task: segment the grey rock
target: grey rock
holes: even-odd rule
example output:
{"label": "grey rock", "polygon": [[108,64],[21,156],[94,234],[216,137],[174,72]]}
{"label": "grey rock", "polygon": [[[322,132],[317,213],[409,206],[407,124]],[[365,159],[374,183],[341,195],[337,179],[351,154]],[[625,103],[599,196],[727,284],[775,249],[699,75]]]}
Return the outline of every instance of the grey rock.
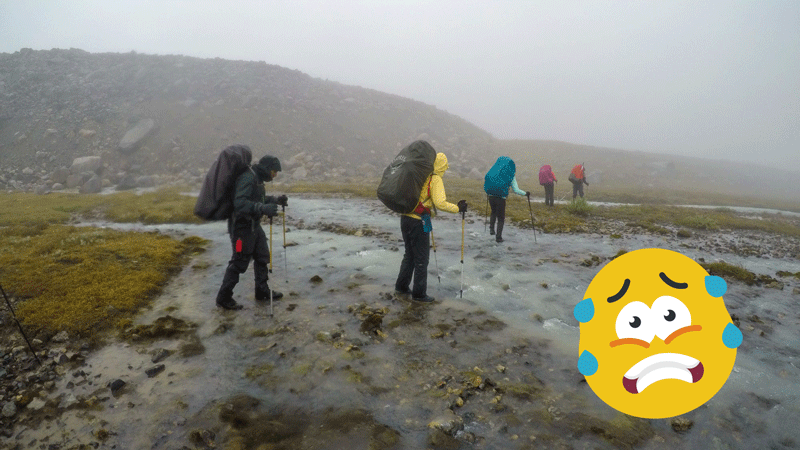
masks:
{"label": "grey rock", "polygon": [[168,357],[172,354],[172,352],[166,349],[160,349],[156,351],[151,360],[154,364],[162,361]]}
{"label": "grey rock", "polygon": [[308,171],[304,168],[306,167],[297,167],[299,168],[295,169],[292,175],[293,179],[298,180],[304,180],[308,175]]}
{"label": "grey rock", "polygon": [[146,188],[155,187],[156,183],[154,177],[144,175],[146,176],[141,176],[137,178],[135,182],[136,186],[142,188]]}
{"label": "grey rock", "polygon": [[72,189],[80,186],[84,184],[84,179],[83,175],[79,174],[75,174],[69,176],[66,181],[66,186],[68,189]]}
{"label": "grey rock", "polygon": [[62,184],[66,183],[68,177],[71,173],[69,168],[64,167],[60,167],[54,171],[51,175],[51,179],[54,183],[58,183]]}
{"label": "grey rock", "polygon": [[134,127],[127,131],[118,145],[118,149],[121,153],[126,154],[132,153],[140,147],[143,141],[155,131],[155,122],[151,119],[142,119]]}
{"label": "grey rock", "polygon": [[25,175],[31,175],[35,172],[29,167],[27,167],[21,171]]}
{"label": "grey rock", "polygon": [[102,162],[100,156],[87,156],[74,159],[70,168],[70,172],[73,174],[83,173],[84,172],[96,172],[101,166]]}
{"label": "grey rock", "polygon": [[150,368],[145,371],[146,375],[150,378],[152,378],[156,376],[165,370],[165,365],[163,364],[159,364],[155,366]]}
{"label": "grey rock", "polygon": [[67,331],[62,331],[58,333],[51,339],[52,342],[57,343],[63,343],[68,342],[69,338]]}
{"label": "grey rock", "polygon": [[78,401],[74,394],[70,393],[68,393],[61,403],[60,406],[65,409],[66,409],[78,404]]}
{"label": "grey rock", "polygon": [[37,411],[41,409],[45,406],[45,402],[42,399],[38,398],[34,398],[26,407],[28,410]]}
{"label": "grey rock", "polygon": [[95,194],[101,192],[102,188],[102,179],[96,175],[92,177],[80,188],[79,192],[83,194]]}
{"label": "grey rock", "polygon": [[109,387],[111,390],[112,394],[116,393],[125,386],[126,382],[120,379],[117,379],[109,383]]}
{"label": "grey rock", "polygon": [[127,174],[122,176],[117,185],[116,190],[126,190],[133,189],[137,187],[136,182],[136,177],[131,174]]}
{"label": "grey rock", "polygon": [[455,436],[456,433],[464,428],[463,419],[450,410],[446,410],[446,412],[429,423],[427,427],[440,430],[451,436]]}
{"label": "grey rock", "polygon": [[50,192],[50,189],[45,185],[40,185],[36,187],[34,192],[35,192],[36,195],[42,195],[46,194]]}
{"label": "grey rock", "polygon": [[51,190],[56,191],[62,190],[66,187],[62,184],[60,183],[56,183],[52,186]]}
{"label": "grey rock", "polygon": [[16,415],[17,411],[16,404],[12,401],[8,401],[3,405],[2,410],[2,416],[8,418],[10,418]]}

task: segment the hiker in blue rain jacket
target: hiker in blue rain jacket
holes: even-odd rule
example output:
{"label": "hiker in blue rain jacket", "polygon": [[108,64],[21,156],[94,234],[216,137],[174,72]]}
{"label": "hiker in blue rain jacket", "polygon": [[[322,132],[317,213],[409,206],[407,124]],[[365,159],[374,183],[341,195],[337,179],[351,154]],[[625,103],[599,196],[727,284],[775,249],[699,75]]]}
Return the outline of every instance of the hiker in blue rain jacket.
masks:
{"label": "hiker in blue rain jacket", "polygon": [[505,156],[501,156],[487,173],[485,177],[484,189],[488,196],[488,202],[491,208],[490,225],[490,234],[496,236],[495,240],[499,243],[503,242],[502,234],[504,226],[505,217],[506,201],[510,188],[517,195],[530,197],[530,191],[522,191],[519,187],[515,175],[516,168],[514,161],[510,158]]}

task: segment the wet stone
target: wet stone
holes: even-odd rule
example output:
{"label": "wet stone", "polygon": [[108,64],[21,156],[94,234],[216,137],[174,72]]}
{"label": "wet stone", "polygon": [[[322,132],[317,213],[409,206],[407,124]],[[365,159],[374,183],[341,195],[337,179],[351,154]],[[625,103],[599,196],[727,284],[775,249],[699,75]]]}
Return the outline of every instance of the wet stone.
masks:
{"label": "wet stone", "polygon": [[154,354],[151,360],[154,364],[161,362],[172,354],[172,352],[166,349],[158,349]]}
{"label": "wet stone", "polygon": [[670,423],[673,430],[678,433],[684,433],[690,430],[694,424],[692,420],[687,419],[678,417],[680,418],[673,418]]}
{"label": "wet stone", "polygon": [[150,378],[154,377],[159,374],[165,370],[165,365],[163,364],[159,364],[155,366],[150,368],[145,371],[146,375]]}
{"label": "wet stone", "polygon": [[316,284],[318,283],[322,283],[323,281],[323,279],[318,275],[313,275],[315,276],[311,277],[309,281]]}
{"label": "wet stone", "polygon": [[121,388],[125,386],[126,382],[120,379],[117,379],[109,383],[109,387],[111,390],[112,394],[114,394],[118,392]]}

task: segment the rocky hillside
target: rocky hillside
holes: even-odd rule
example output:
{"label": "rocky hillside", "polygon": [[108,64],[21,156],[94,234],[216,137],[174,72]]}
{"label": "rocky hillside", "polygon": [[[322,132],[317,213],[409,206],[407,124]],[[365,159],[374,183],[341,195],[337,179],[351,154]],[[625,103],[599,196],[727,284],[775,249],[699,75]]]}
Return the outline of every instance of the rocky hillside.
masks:
{"label": "rocky hillside", "polygon": [[284,180],[335,180],[358,179],[363,173],[376,178],[401,147],[416,139],[425,139],[460,163],[452,165],[455,174],[481,176],[488,162],[486,148],[495,144],[490,134],[458,117],[420,102],[359,87],[313,78],[301,72],[259,62],[136,54],[92,54],[78,49],[41,51],[25,49],[11,54],[0,54],[0,188],[46,191],[67,187],[95,193],[101,186],[136,187],[171,180],[197,181],[223,147],[239,142],[252,146],[255,158],[267,153],[278,156],[284,163]]}

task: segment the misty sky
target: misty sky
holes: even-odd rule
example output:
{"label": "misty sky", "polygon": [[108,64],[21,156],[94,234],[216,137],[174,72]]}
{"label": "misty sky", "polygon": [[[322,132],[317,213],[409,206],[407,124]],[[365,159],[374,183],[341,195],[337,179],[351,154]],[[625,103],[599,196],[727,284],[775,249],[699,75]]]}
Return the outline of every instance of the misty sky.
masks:
{"label": "misty sky", "polygon": [[501,139],[550,139],[598,146],[780,164],[796,163],[800,154],[800,1],[569,1],[380,1],[304,1],[109,0],[81,1],[0,0],[0,52],[12,53],[21,49],[79,48],[91,52],[130,52],[255,60],[299,70],[311,76],[374,89],[422,101],[467,119]]}

